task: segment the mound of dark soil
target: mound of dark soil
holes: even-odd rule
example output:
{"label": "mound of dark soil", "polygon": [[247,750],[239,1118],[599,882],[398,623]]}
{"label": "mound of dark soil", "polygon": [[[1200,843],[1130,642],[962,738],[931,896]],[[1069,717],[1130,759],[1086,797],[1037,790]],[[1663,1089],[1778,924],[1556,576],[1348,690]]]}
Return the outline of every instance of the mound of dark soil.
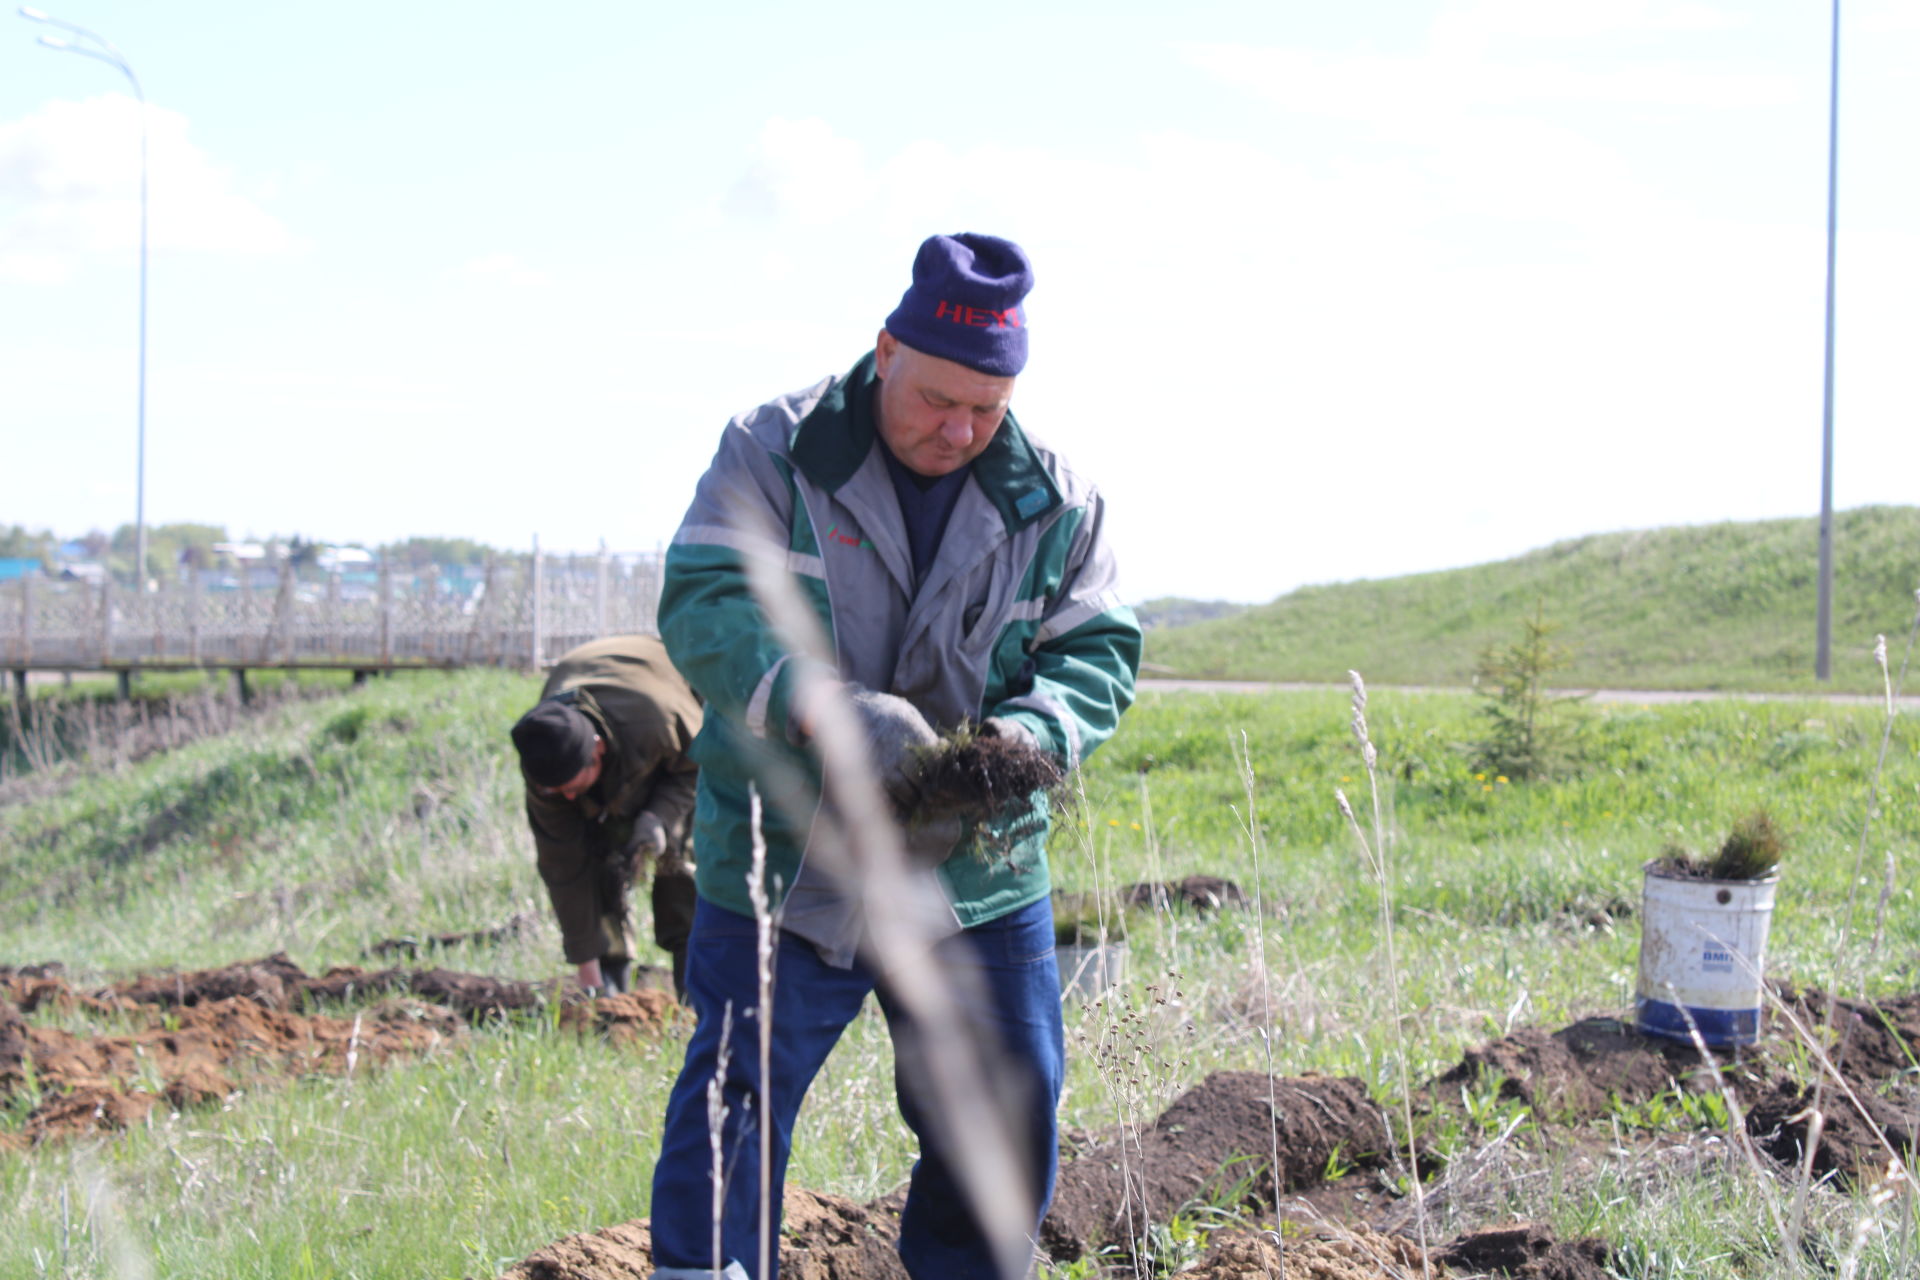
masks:
{"label": "mound of dark soil", "polygon": [[1229,906],[1244,907],[1248,902],[1247,895],[1234,881],[1214,876],[1194,875],[1175,882],[1145,882],[1126,885],[1121,891],[1121,901],[1125,906],[1155,909],[1162,909],[1176,904],[1201,912],[1208,912]]}
{"label": "mound of dark soil", "polygon": [[1474,1274],[1490,1273],[1536,1280],[1607,1280],[1612,1251],[1603,1241],[1590,1238],[1568,1241],[1555,1239],[1550,1229],[1537,1223],[1485,1228],[1467,1233],[1434,1253],[1438,1260]]}
{"label": "mound of dark soil", "polygon": [[[1240,1207],[1271,1206],[1280,1193],[1321,1182],[1334,1158],[1353,1168],[1377,1167],[1388,1155],[1388,1135],[1382,1116],[1359,1080],[1300,1076],[1272,1081],[1257,1072],[1219,1072],[1175,1101],[1137,1140],[1123,1134],[1087,1148],[1061,1168],[1052,1207],[1041,1227],[1041,1244],[1057,1261],[1077,1258],[1105,1242],[1128,1239],[1128,1215],[1159,1222],[1199,1196],[1223,1197],[1231,1185],[1239,1188]],[[1276,1144],[1280,1167],[1273,1168]]]}
{"label": "mound of dark soil", "polygon": [[690,1014],[667,993],[649,989],[599,997],[598,999],[567,1004],[561,1009],[560,1026],[579,1031],[591,1031],[606,1036],[615,1043],[659,1039],[676,1018]]}
{"label": "mound of dark soil", "polygon": [[1578,1124],[1601,1116],[1617,1101],[1639,1103],[1676,1088],[1676,1077],[1686,1077],[1699,1062],[1691,1046],[1643,1035],[1615,1018],[1588,1018],[1554,1033],[1530,1027],[1467,1051],[1461,1062],[1429,1085],[1428,1096],[1443,1103],[1459,1101],[1461,1092],[1491,1078],[1500,1078],[1499,1095],[1525,1104],[1538,1119],[1557,1124]]}
{"label": "mound of dark soil", "polygon": [[1216,1234],[1197,1266],[1180,1274],[1193,1280],[1404,1280],[1423,1278],[1444,1280],[1454,1273],[1412,1241],[1359,1226],[1351,1229],[1323,1229],[1309,1236],[1287,1239],[1282,1247],[1270,1233],[1227,1231]]}
{"label": "mound of dark soil", "polygon": [[446,933],[421,937],[405,936],[387,939],[374,943],[366,949],[366,954],[381,957],[397,955],[412,958],[423,950],[431,948],[444,949],[472,945],[492,945],[528,935],[536,927],[540,917],[534,912],[521,912],[514,915],[500,925],[485,929]]}
{"label": "mound of dark soil", "polygon": [[[783,1224],[779,1249],[779,1271],[784,1280],[906,1280],[906,1273],[893,1247],[895,1223],[888,1214],[838,1197],[789,1187],[783,1198]],[[650,1225],[645,1219],[560,1239],[502,1273],[498,1280],[647,1280],[653,1269]]]}
{"label": "mound of dark soil", "polygon": [[[1835,1000],[1834,1026],[1839,1042],[1832,1055],[1846,1077],[1875,1085],[1920,1066],[1920,994],[1911,994],[1877,1001]],[[1811,1030],[1825,1024],[1827,996],[1816,988],[1784,987],[1778,992],[1802,1028]]]}
{"label": "mound of dark soil", "polygon": [[1816,1175],[1841,1174],[1852,1180],[1869,1181],[1884,1171],[1895,1152],[1905,1161],[1913,1157],[1920,1120],[1911,1107],[1903,1110],[1875,1093],[1854,1091],[1859,1106],[1832,1087],[1820,1092],[1782,1080],[1747,1110],[1747,1128],[1759,1148],[1792,1170],[1804,1167],[1813,1133],[1816,1102],[1822,1123],[1810,1166]]}
{"label": "mound of dark soil", "polygon": [[[1421,1092],[1425,1106],[1458,1105],[1463,1091],[1490,1079],[1500,1079],[1499,1094],[1529,1106],[1537,1122],[1569,1129],[1599,1118],[1621,1105],[1637,1105],[1668,1091],[1729,1091],[1747,1115],[1747,1130],[1760,1149],[1790,1168],[1802,1167],[1811,1137],[1814,1090],[1804,1079],[1804,1038],[1817,1037],[1826,1017],[1827,996],[1809,987],[1780,993],[1792,1020],[1771,1009],[1759,1045],[1723,1052],[1710,1067],[1690,1042],[1645,1036],[1617,1019],[1589,1018],[1552,1034],[1530,1028],[1470,1050],[1457,1065]],[[1822,1129],[1811,1167],[1817,1172],[1870,1178],[1884,1169],[1891,1152],[1912,1151],[1920,1125],[1920,1083],[1914,1080],[1914,1064],[1920,1061],[1920,994],[1873,1002],[1835,1000],[1835,1045],[1829,1055],[1848,1087],[1843,1090],[1830,1081],[1822,1093]]]}
{"label": "mound of dark soil", "polygon": [[136,1004],[186,1008],[225,999],[245,999],[271,1009],[301,1009],[322,1001],[349,1001],[380,993],[406,992],[449,1008],[474,1022],[566,999],[569,991],[559,982],[538,983],[506,980],[436,968],[425,970],[402,969],[366,970],[350,966],[336,967],[317,978],[308,975],[281,952],[263,958],[214,969],[174,974],[150,975],[110,990],[111,995]]}
{"label": "mound of dark soil", "polygon": [[498,1280],[648,1280],[653,1270],[650,1230],[645,1219],[566,1237],[541,1249],[505,1271]]}

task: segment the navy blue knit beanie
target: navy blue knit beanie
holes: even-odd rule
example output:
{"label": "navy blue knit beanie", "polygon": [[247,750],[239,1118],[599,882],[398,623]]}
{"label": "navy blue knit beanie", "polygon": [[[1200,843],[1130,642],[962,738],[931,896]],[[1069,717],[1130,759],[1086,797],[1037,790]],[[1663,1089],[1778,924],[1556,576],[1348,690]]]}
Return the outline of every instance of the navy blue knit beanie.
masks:
{"label": "navy blue knit beanie", "polygon": [[919,247],[913,268],[913,282],[885,323],[885,329],[901,342],[921,352],[955,362],[990,376],[1012,377],[1021,372],[1028,358],[1028,333],[1022,301],[1033,286],[1033,273],[1025,252],[1013,242],[993,236],[965,233],[956,236],[934,235]]}

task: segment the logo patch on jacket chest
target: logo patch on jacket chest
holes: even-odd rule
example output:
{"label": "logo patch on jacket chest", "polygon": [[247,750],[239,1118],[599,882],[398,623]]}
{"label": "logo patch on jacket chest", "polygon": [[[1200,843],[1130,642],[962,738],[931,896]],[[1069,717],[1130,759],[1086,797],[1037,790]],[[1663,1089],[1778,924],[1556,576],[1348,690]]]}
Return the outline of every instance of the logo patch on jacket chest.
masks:
{"label": "logo patch on jacket chest", "polygon": [[829,543],[873,551],[874,545],[869,539],[859,536],[857,532],[841,532],[839,524],[835,524],[827,530],[826,537]]}

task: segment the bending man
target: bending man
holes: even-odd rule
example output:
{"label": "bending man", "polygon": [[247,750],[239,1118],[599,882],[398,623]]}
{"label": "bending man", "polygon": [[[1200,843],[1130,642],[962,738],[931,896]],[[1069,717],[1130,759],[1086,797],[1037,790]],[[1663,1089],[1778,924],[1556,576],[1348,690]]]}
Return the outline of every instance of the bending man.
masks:
{"label": "bending man", "polygon": [[626,991],[634,952],[627,894],[648,862],[653,866],[651,897],[655,940],[672,958],[675,989],[684,998],[685,955],[695,896],[692,867],[685,853],[698,772],[688,752],[703,723],[700,701],[669,661],[663,643],[653,636],[627,635],[597,640],[563,655],[549,672],[540,701],[511,728],[526,784],[526,809],[542,877],[560,928],[565,959],[575,965],[579,984],[591,990]]}

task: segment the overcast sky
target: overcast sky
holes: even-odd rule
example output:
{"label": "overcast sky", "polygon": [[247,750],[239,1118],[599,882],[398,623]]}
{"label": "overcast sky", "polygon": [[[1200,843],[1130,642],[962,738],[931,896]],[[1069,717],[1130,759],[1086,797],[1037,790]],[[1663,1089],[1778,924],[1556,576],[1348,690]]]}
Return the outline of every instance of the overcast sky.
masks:
{"label": "overcast sky", "polygon": [[[1817,513],[1819,507],[1829,6],[1809,0],[1507,0],[1026,3],[1018,6],[305,3],[42,0],[52,13],[113,40],[143,80],[152,140],[147,517],[347,541],[445,533],[518,546],[649,548],[668,540],[729,416],[852,364],[900,295],[917,242],[933,231],[985,230],[1022,241],[1036,261],[1032,357],[1015,412],[1106,491],[1128,594],[1267,600],[1297,585],[1475,564],[1593,531]],[[42,26],[0,16],[0,521],[76,533],[133,519],[139,122],[125,79],[107,65],[36,46]],[[1920,474],[1920,75],[1920,7],[1902,0],[1848,0],[1843,31],[1836,504],[1914,501]]]}

